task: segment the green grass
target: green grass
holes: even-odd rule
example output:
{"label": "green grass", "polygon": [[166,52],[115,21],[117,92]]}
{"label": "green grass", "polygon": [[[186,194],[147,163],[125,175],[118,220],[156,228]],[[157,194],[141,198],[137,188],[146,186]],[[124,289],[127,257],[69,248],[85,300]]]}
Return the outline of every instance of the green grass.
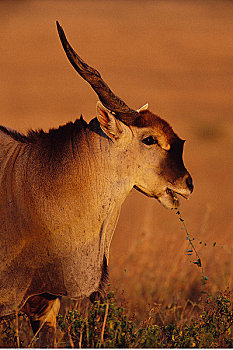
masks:
{"label": "green grass", "polygon": [[[163,306],[155,303],[147,317],[143,322],[139,322],[131,316],[128,315],[126,310],[117,304],[113,292],[108,293],[103,303],[97,302],[82,311],[76,308],[68,311],[63,315],[57,316],[58,326],[57,347],[74,348],[158,348],[233,348],[233,325],[232,292],[226,291],[215,296],[206,296],[198,303],[194,303],[187,301],[184,306],[174,305]],[[17,329],[15,320],[4,321],[0,327],[0,341],[2,347],[27,347],[32,336],[26,317],[20,317],[18,328]]]}
{"label": "green grass", "polygon": [[186,308],[175,305],[169,305],[163,310],[160,305],[155,305],[146,319],[139,324],[128,317],[126,312],[123,307],[118,306],[112,293],[109,293],[105,302],[101,305],[98,301],[90,308],[85,316],[77,310],[69,311],[65,317],[60,315],[57,322],[66,336],[67,343],[63,343],[63,346],[85,347],[86,348],[92,347],[97,348],[101,347],[114,348],[130,348],[134,347],[143,348],[178,348],[203,347],[207,348],[212,347],[218,348],[227,347],[231,348],[233,345],[233,315],[230,292],[220,293],[214,297],[208,296],[200,304],[196,304],[196,312],[191,304],[186,303]]}
{"label": "green grass", "polygon": [[[198,267],[195,283],[190,283],[189,276],[183,280],[192,296],[196,293],[198,297],[189,299],[182,294],[176,300],[180,300],[171,303],[164,293],[162,298],[157,298],[151,292],[149,303],[145,296],[152,291],[145,287],[141,294],[137,293],[137,306],[132,308],[132,304],[123,301],[125,306],[120,305],[121,298],[115,298],[114,292],[107,291],[104,302],[97,301],[92,305],[89,300],[84,300],[79,303],[69,305],[68,300],[63,300],[62,312],[57,317],[57,327],[56,346],[62,348],[193,348],[233,348],[233,315],[232,300],[233,294],[229,289],[224,292],[214,293],[209,284],[209,279],[205,275],[205,270],[202,263],[202,259],[197,247],[201,245],[207,246],[206,242],[197,240],[188,231],[181,212],[176,207],[175,211],[186,238],[186,245],[185,254],[190,260],[191,265]],[[7,319],[0,321],[0,347],[31,347],[33,336],[29,321],[25,315],[21,315],[17,318]],[[176,272],[183,264],[179,263],[174,270],[170,269],[167,274],[169,278],[173,277],[175,282],[179,284],[179,289],[173,282],[173,290],[166,287],[166,292],[173,297],[182,289]],[[144,260],[142,276],[148,281],[147,268]],[[162,273],[160,284],[164,281],[164,269],[161,269]],[[216,242],[207,243],[215,250]],[[142,245],[146,251],[148,247],[145,240]],[[137,278],[143,287],[141,278]],[[152,292],[157,287],[153,285]],[[142,254],[145,260],[146,254]],[[143,304],[145,309],[141,310]],[[172,266],[171,261],[168,266]],[[157,302],[161,299],[161,304]],[[136,291],[136,285],[133,286]]]}

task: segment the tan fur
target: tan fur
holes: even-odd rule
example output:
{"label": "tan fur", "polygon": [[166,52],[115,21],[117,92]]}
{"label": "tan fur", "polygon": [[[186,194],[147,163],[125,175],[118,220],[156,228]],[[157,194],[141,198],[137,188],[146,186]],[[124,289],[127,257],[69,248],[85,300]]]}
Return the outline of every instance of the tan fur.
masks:
{"label": "tan fur", "polygon": [[174,207],[174,193],[187,197],[193,190],[192,180],[183,163],[183,142],[173,131],[168,123],[147,110],[147,105],[137,111],[131,109],[108,88],[97,71],[87,65],[68,45],[63,30],[58,24],[59,34],[69,59],[81,76],[90,82],[102,101],[109,109],[99,102],[97,106],[97,117],[88,124],[81,118],[75,122],[49,131],[30,131],[26,136],[4,127],[0,126],[0,249],[1,253],[0,266],[0,317],[22,309],[29,315],[35,334],[44,321],[45,337],[45,343],[54,338],[55,319],[60,303],[59,296],[68,296],[75,299],[92,296],[100,292],[106,279],[110,245],[122,204],[131,190],[135,188],[149,197],[156,199],[167,208]]}
{"label": "tan fur", "polygon": [[[0,269],[1,273],[0,308],[2,314],[7,314],[22,306],[30,295],[49,293],[59,296],[67,295],[73,298],[88,296],[97,289],[100,283],[104,255],[108,259],[110,243],[122,203],[134,186],[148,196],[156,198],[166,206],[172,206],[172,200],[166,192],[167,187],[186,196],[190,193],[185,182],[188,174],[182,163],[182,149],[178,150],[180,140],[166,122],[146,111],[142,111],[138,122],[139,126],[128,127],[119,121],[121,127],[115,125],[115,132],[111,129],[110,134],[115,135],[112,141],[101,131],[99,122],[95,119],[89,124],[78,122],[78,131],[74,124],[65,137],[66,128],[63,133],[59,129],[48,134],[38,134],[28,140],[0,131],[0,192],[1,254]],[[151,134],[155,135],[161,145],[145,146],[141,139]],[[176,151],[168,152],[162,148],[166,141]],[[58,149],[53,147],[61,134]],[[108,133],[105,119],[103,129]]]}

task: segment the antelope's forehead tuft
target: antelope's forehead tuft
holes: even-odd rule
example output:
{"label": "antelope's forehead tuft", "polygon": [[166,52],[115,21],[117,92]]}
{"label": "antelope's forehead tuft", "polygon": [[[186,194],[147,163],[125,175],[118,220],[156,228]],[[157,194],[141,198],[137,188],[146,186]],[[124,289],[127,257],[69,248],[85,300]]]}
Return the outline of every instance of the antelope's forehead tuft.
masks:
{"label": "antelope's forehead tuft", "polygon": [[174,132],[172,128],[166,121],[154,114],[148,110],[146,110],[140,112],[133,125],[133,126],[140,127],[149,127],[153,128],[156,134],[161,137],[165,141],[167,145],[171,145],[173,143],[177,141],[178,137]]}

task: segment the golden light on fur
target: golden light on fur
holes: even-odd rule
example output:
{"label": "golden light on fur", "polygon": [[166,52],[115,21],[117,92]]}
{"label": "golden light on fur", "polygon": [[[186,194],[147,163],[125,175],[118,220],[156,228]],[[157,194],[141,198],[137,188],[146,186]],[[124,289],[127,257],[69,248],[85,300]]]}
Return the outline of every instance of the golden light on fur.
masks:
{"label": "golden light on fur", "polygon": [[0,315],[7,315],[21,308],[29,315],[34,334],[45,322],[48,333],[53,335],[56,317],[60,303],[60,297],[65,296],[75,299],[86,297],[100,297],[108,274],[107,270],[110,245],[122,204],[134,187],[147,196],[155,199],[170,210],[174,205],[174,193],[187,198],[193,190],[192,178],[183,164],[183,142],[174,132],[168,123],[148,110],[148,104],[135,111],[114,94],[95,69],[87,65],[70,46],[59,23],[58,32],[67,56],[78,73],[90,84],[101,100],[97,105],[97,117],[91,120],[89,124],[81,118],[48,132],[31,130],[25,135],[0,125],[0,171],[1,175],[0,196],[0,240],[2,244],[0,266],[1,285],[0,294]]}

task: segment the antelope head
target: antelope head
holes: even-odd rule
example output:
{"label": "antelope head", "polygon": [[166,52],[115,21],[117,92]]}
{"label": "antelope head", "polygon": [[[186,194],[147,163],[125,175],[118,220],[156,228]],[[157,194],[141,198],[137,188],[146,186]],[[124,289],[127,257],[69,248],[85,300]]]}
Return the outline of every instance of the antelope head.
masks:
{"label": "antelope head", "polygon": [[128,155],[127,161],[133,169],[132,184],[135,188],[147,196],[155,198],[163,205],[168,208],[172,208],[178,205],[177,194],[185,198],[189,197],[193,190],[192,178],[186,169],[183,162],[183,151],[184,141],[177,136],[171,127],[166,121],[149,111],[147,105],[135,110],[127,106],[125,102],[115,95],[104,81],[98,71],[87,64],[73,49],[67,40],[63,30],[57,21],[57,27],[60,39],[66,54],[70,62],[80,76],[88,82],[97,94],[101,102],[97,102],[97,118],[104,133],[113,141],[113,146],[121,148],[124,143],[124,151],[127,147]]}

